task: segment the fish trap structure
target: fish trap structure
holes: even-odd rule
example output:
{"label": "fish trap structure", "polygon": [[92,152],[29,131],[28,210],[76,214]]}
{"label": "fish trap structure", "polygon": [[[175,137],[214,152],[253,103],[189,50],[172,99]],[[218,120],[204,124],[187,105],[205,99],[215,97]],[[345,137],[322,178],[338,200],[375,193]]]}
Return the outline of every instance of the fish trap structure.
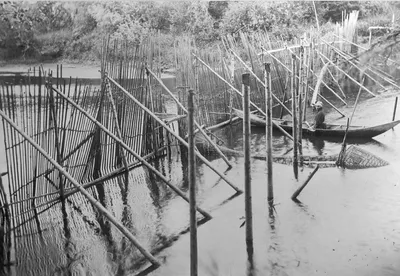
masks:
{"label": "fish trap structure", "polygon": [[344,151],[346,152],[340,154],[336,163],[344,168],[351,169],[357,169],[374,168],[388,165],[390,164],[386,161],[361,148],[352,145]]}
{"label": "fish trap structure", "polygon": [[[250,83],[252,110],[265,115],[265,86],[263,77],[264,63],[269,63],[271,67],[271,86],[273,93],[273,113],[275,117],[291,116],[290,104],[292,100],[291,93],[291,78],[295,79],[294,87],[297,99],[301,93],[303,115],[305,120],[312,117],[309,107],[319,101],[324,102],[327,107],[343,117],[346,115],[339,108],[348,104],[354,96],[354,91],[361,89],[367,97],[375,97],[390,86],[399,89],[396,81],[379,67],[383,57],[375,51],[373,46],[369,49],[357,44],[357,27],[358,11],[343,15],[344,21],[332,26],[332,31],[322,35],[312,28],[301,37],[288,42],[279,38],[271,37],[265,32],[256,32],[249,34],[240,31],[233,35],[228,35],[222,39],[222,43],[210,49],[199,50],[195,47],[195,43],[188,38],[175,42],[176,52],[177,85],[181,90],[191,88],[196,91],[197,115],[198,120],[208,126],[218,124],[233,117],[232,108],[242,110],[241,101],[241,74],[249,72],[251,76]],[[386,44],[392,43],[389,35]]]}
{"label": "fish trap structure", "polygon": [[[132,171],[151,158],[165,153],[166,149],[163,133],[147,114],[124,99],[124,95],[104,78],[100,87],[83,86],[77,82],[60,84],[58,79],[52,79],[52,72],[46,72],[40,67],[37,83],[30,83],[31,76],[27,76],[20,85],[2,84],[0,94],[0,105],[3,127],[8,176],[7,186],[2,189],[8,204],[1,204],[2,213],[9,214],[10,223],[6,234],[12,236],[15,255],[11,258],[17,261],[16,271],[18,275],[24,275],[26,271],[46,267],[44,261],[51,260],[55,263],[71,263],[75,261],[69,255],[53,254],[47,248],[57,246],[51,233],[59,223],[63,224],[66,240],[66,247],[70,246],[68,239],[72,236],[71,232],[82,231],[82,237],[87,236],[93,231],[101,233],[113,240],[119,241],[124,237],[132,242],[133,247],[123,242],[119,245],[132,250],[131,258],[137,258],[141,251],[155,264],[159,263],[136,239],[128,228],[141,227],[140,224],[130,226],[117,221],[107,208],[119,202],[127,204],[128,189],[133,190],[131,182],[146,183],[149,177],[148,169],[140,168]],[[118,75],[131,88],[131,93],[155,112],[161,112],[160,95],[159,90],[150,88],[151,83],[146,80],[142,60],[147,45],[136,45],[132,51],[136,54],[131,65],[123,67],[115,64],[113,58],[103,63],[103,73],[106,67],[112,76]],[[36,249],[35,255],[28,258],[24,257],[24,249],[29,248],[34,244]],[[123,210],[122,217],[135,216],[126,206]],[[49,241],[47,245],[40,242],[42,237]],[[110,222],[116,225],[115,229],[110,228]],[[55,219],[65,218],[64,222]],[[142,233],[141,229],[132,231]],[[52,274],[50,270],[43,274]]]}
{"label": "fish trap structure", "polygon": [[[29,74],[18,84],[2,83],[0,93],[0,116],[2,117],[7,168],[8,175],[5,187],[1,189],[1,206],[2,222],[8,220],[4,239],[10,262],[17,262],[15,269],[17,275],[23,275],[29,270],[46,274],[71,272],[80,268],[88,273],[90,268],[102,269],[94,264],[105,261],[118,267],[119,273],[137,268],[148,261],[154,268],[161,265],[150,251],[157,252],[169,244],[168,239],[176,240],[176,236],[169,237],[159,231],[158,219],[154,217],[161,210],[163,202],[175,195],[189,201],[184,192],[171,181],[177,172],[167,170],[156,161],[158,157],[176,155],[177,145],[188,147],[183,133],[179,133],[177,121],[184,119],[185,115],[165,113],[164,98],[171,95],[165,95],[160,78],[160,70],[153,68],[152,61],[162,50],[155,51],[155,41],[150,39],[138,44],[104,40],[102,49],[101,74],[101,86],[84,86],[76,80],[64,81],[57,70],[57,77],[53,78],[53,72],[40,68],[33,83]],[[112,257],[102,256],[83,259],[81,252],[85,250],[96,252],[99,248],[85,248],[75,237],[90,239],[97,232],[105,238],[105,252],[111,252]],[[236,191],[241,192],[225,175],[210,164],[200,153],[196,152],[197,157],[215,172]],[[196,211],[207,220],[211,218],[210,214],[198,206]],[[57,265],[56,271],[45,264],[49,261]],[[57,240],[60,235],[64,239],[62,248]],[[158,200],[159,207],[154,207],[153,200]],[[35,247],[34,253],[26,249]],[[11,248],[14,254],[10,256]]]}

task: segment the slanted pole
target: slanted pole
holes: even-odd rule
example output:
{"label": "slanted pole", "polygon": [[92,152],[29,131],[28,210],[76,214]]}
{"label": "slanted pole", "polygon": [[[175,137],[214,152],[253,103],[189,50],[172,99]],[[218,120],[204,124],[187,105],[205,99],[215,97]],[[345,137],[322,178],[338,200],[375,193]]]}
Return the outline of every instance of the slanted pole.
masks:
{"label": "slanted pole", "polygon": [[316,166],[316,167],[310,174],[306,180],[303,184],[303,185],[298,188],[293,194],[291,198],[292,200],[296,200],[299,195],[309,182],[311,179],[315,174],[318,170],[319,169],[319,165]]}
{"label": "slanted pole", "polygon": [[[243,96],[243,94],[237,89],[222,77],[214,70],[208,65],[198,57],[194,54],[192,52],[192,55],[196,58],[208,69],[215,75],[225,83],[234,91],[240,95],[242,98]],[[273,120],[273,125],[278,129],[287,137],[291,140],[293,141],[293,137],[282,128],[279,124],[274,121]],[[266,116],[266,113],[256,105],[252,102],[250,100],[250,105],[257,109],[257,111],[261,113],[262,115]]]}
{"label": "slanted pole", "polygon": [[[333,74],[329,67],[328,66],[327,70],[329,74],[333,80],[336,84],[339,89],[339,90],[344,98],[347,98],[344,92],[341,87],[341,86],[336,78]],[[325,66],[325,64],[326,64],[322,58],[322,57],[319,56],[319,57],[321,61],[323,66]],[[331,61],[333,58],[332,56],[336,53],[332,52],[331,57]]]}
{"label": "slanted pole", "polygon": [[297,181],[298,177],[298,136],[297,132],[298,124],[297,126],[296,97],[296,91],[295,87],[296,79],[296,75],[295,66],[296,58],[294,54],[292,54],[292,72],[291,85],[292,107],[292,121],[293,129],[292,133],[293,137],[293,164],[294,174]]}
{"label": "slanted pole", "polygon": [[110,212],[100,203],[87,191],[57,162],[42,148],[28,135],[23,131],[0,109],[0,116],[16,131],[22,136],[39,152],[66,178],[85,196],[92,205],[96,208],[113,224],[120,230],[149,261],[154,265],[158,267],[160,264],[156,258],[146,249],[142,246],[129,230],[116,220]]}
{"label": "slanted pole", "polygon": [[392,120],[393,122],[395,120],[396,112],[397,107],[398,97],[396,96],[394,107],[393,115]]}
{"label": "slanted pole", "polygon": [[[153,93],[151,85],[151,81],[148,70],[146,73],[146,85],[148,89],[148,95],[149,93],[151,111],[154,112],[156,112],[154,104]],[[157,153],[156,148],[157,150],[157,136],[154,123],[152,125],[152,140],[153,150]],[[157,154],[154,156],[157,157]],[[152,123],[151,121],[150,123]]]}
{"label": "slanted pole", "polygon": [[327,57],[321,52],[318,51],[319,54],[326,59],[326,60],[340,71],[351,80],[367,91],[370,94],[375,97],[377,96],[367,88],[361,83],[356,80],[343,70],[338,66],[335,64]]}
{"label": "slanted pole", "polygon": [[[188,143],[183,139],[176,133],[169,128],[168,126],[146,107],[141,103],[132,95],[125,89],[114,80],[112,78],[108,77],[121,91],[125,93],[126,96],[132,100],[143,110],[147,113],[153,118],[164,128],[172,135],[181,143],[186,147],[188,147]],[[196,152],[196,156],[212,170],[217,174],[229,185],[237,192],[243,192],[233,184],[224,174],[220,172],[203,156],[197,151]],[[201,128],[200,125],[199,128]]]}
{"label": "slanted pole", "polygon": [[[321,86],[320,85],[320,83],[324,84],[325,87],[331,92],[341,101],[346,105],[347,105],[346,101],[343,100],[328,84],[323,80],[323,76],[328,69],[328,65],[324,65],[324,66],[321,71],[320,76],[318,76],[313,72],[311,73],[317,77],[317,87]],[[300,60],[300,56],[299,58],[293,51],[289,50],[296,58]],[[321,57],[321,61],[323,61],[322,59]]]}
{"label": "slanted pole", "polygon": [[[195,121],[194,122],[195,125],[205,138],[215,149],[228,166],[230,169],[232,166],[227,158],[222,152],[219,148],[205,132],[201,126]],[[154,77],[165,90],[173,99],[175,101],[185,114],[188,114],[188,111],[176,97],[165,85],[149,68],[146,68],[146,71]]]}
{"label": "slanted pole", "polygon": [[[113,117],[115,125],[115,129],[117,133],[117,137],[122,140],[123,139],[121,130],[119,124],[118,120],[118,116],[115,104],[111,90],[108,79],[107,78],[108,73],[106,71],[105,76],[105,89],[111,104]],[[128,164],[124,150],[120,147],[119,148],[119,153],[121,156],[124,167],[126,171],[125,176],[125,187],[121,187],[121,189],[124,193],[128,188],[129,175]]]}
{"label": "slanted pole", "polygon": [[[318,95],[325,101],[340,114],[343,116],[341,117],[345,117],[345,115],[338,109],[329,101],[326,99],[321,95]],[[293,73],[291,69],[289,68],[277,58],[271,54],[270,55],[270,56],[280,63],[289,73]],[[311,89],[311,91],[315,91],[314,90],[311,86],[308,86],[309,89]],[[314,74],[311,74],[311,80],[313,75]],[[293,140],[292,137],[291,140]],[[312,80],[311,83],[312,85]],[[312,58],[313,60],[313,57]]]}
{"label": "slanted pole", "polygon": [[335,110],[340,114],[343,116],[341,117],[345,117],[345,115],[336,107],[328,100],[320,94],[318,96],[322,99]]}
{"label": "slanted pole", "polygon": [[[385,78],[382,74],[378,68],[378,70],[377,72],[374,72],[375,71],[371,69],[373,68],[368,67],[368,70],[371,70],[371,71],[379,76],[388,82],[400,89],[400,86],[396,85],[392,79],[385,79]],[[343,37],[340,37],[335,34],[332,34],[336,37],[341,39],[346,42],[356,46],[361,49],[365,50],[365,52],[368,52],[368,48],[366,48],[353,42],[348,40]],[[380,54],[376,54],[381,57],[382,57],[395,64],[399,65],[399,63],[398,62],[383,55]],[[353,59],[357,58],[355,57],[351,58]],[[363,54],[362,52],[361,55]]]}
{"label": "slanted pole", "polygon": [[243,126],[244,155],[244,165],[245,205],[245,222],[246,226],[245,230],[246,240],[246,245],[249,257],[253,255],[253,230],[252,207],[251,180],[251,166],[250,143],[251,139],[250,116],[250,74],[246,73],[242,75],[243,106],[244,113]]}
{"label": "slanted pole", "polygon": [[[350,118],[349,124],[351,124],[356,108],[358,103],[359,97],[361,93],[362,89],[363,86],[360,86],[359,89],[355,102],[355,103],[352,114]],[[365,75],[363,75],[362,78],[362,83],[364,83],[365,77]]]}
{"label": "slanted pole", "polygon": [[[72,100],[66,96],[56,88],[52,87],[53,90],[67,101],[74,107],[82,113],[91,121],[102,130],[122,146],[125,150],[131,154],[146,167],[163,181],[169,187],[186,201],[189,202],[189,198],[178,188],[174,185],[170,183],[166,177],[153,167],[142,157],[130,148],[125,142],[120,139],[113,133],[98,121],[86,111]],[[212,216],[205,211],[198,207],[197,206],[197,210],[205,217],[210,219]]]}
{"label": "slanted pole", "polygon": [[[352,62],[352,56],[349,54],[344,52],[335,46],[332,45],[325,41],[326,40],[321,39],[325,44],[332,48],[333,51],[339,55],[344,58],[344,60],[352,65],[360,71],[363,71],[363,69],[354,62]],[[367,70],[364,70],[364,74],[381,87],[381,88],[386,89],[386,87],[384,86],[369,74],[366,72]],[[367,69],[374,73],[374,71],[368,66],[366,66],[366,69]],[[361,65],[364,66],[366,65]]]}
{"label": "slanted pole", "polygon": [[189,177],[189,187],[190,209],[190,276],[198,276],[198,259],[197,236],[197,231],[196,208],[196,163],[195,146],[194,119],[194,91],[190,88],[188,98],[188,138],[189,148],[188,155],[189,171],[188,169]]}
{"label": "slanted pole", "polygon": [[273,191],[273,169],[272,146],[272,101],[271,92],[272,94],[271,87],[271,74],[270,63],[264,63],[264,69],[265,67],[264,76],[264,81],[266,85],[265,89],[266,107],[266,137],[267,171],[267,178],[268,190],[267,199],[271,206],[274,198]]}
{"label": "slanted pole", "polygon": [[311,1],[313,2],[313,6],[315,15],[316,25],[317,23],[317,29],[319,33],[320,29],[318,17],[316,8],[315,1]]}
{"label": "slanted pole", "polygon": [[344,167],[344,159],[346,148],[346,142],[349,126],[350,120],[351,119],[347,118],[347,124],[345,133],[341,147],[341,150],[335,163],[337,166]]}
{"label": "slanted pole", "polygon": [[[262,80],[261,81],[258,77],[246,63],[232,50],[231,51],[232,53],[242,64],[253,76],[260,84],[264,86],[265,89],[266,85]],[[280,101],[278,97],[276,97],[272,92],[272,95],[277,102],[291,115],[292,115],[291,111]]]}

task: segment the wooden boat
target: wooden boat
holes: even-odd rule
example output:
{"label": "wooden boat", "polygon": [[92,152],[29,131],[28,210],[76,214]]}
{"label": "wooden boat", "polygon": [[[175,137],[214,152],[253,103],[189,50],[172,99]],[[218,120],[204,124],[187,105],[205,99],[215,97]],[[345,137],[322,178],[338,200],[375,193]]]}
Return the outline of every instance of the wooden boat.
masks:
{"label": "wooden boat", "polygon": [[[361,138],[365,139],[374,137],[383,133],[394,127],[400,123],[400,120],[387,123],[370,127],[364,126],[349,126],[347,137],[350,138]],[[303,134],[315,136],[338,137],[344,137],[346,130],[346,125],[331,124],[327,124],[325,129],[314,129],[310,127],[307,123],[303,123],[302,130]],[[250,119],[253,126],[265,127],[266,123],[265,118],[254,114],[250,114]],[[283,120],[274,118],[273,121],[274,121],[287,132],[292,132],[292,121]],[[235,115],[243,119],[243,111],[235,109],[234,110]]]}

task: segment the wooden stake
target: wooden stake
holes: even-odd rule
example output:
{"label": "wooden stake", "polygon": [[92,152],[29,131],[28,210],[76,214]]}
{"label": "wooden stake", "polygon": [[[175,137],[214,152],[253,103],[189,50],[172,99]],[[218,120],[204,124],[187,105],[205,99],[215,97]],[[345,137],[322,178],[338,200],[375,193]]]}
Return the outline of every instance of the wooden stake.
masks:
{"label": "wooden stake", "polygon": [[247,248],[253,248],[253,232],[252,225],[253,227],[252,216],[252,206],[251,183],[251,171],[250,148],[251,135],[250,120],[250,74],[246,73],[242,75],[243,106],[244,111],[243,128],[244,154],[245,162],[244,166],[245,184],[245,203],[246,243]]}
{"label": "wooden stake", "polygon": [[88,192],[59,164],[45,151],[30,137],[17,126],[1,109],[0,111],[0,116],[17,132],[22,136],[39,152],[55,167],[62,173],[64,177],[68,179],[89,201],[92,205],[96,208],[112,223],[125,235],[152,264],[156,266],[160,266],[160,264],[150,252],[141,245],[127,228],[118,222],[108,210],[102,205]]}
{"label": "wooden stake", "polygon": [[271,71],[269,62],[264,64],[265,69],[264,76],[264,81],[266,85],[265,89],[266,107],[266,137],[267,171],[268,194],[267,197],[268,202],[272,203],[274,198],[273,191],[273,175],[272,142],[272,101],[271,92],[272,94],[271,87]]}
{"label": "wooden stake", "polygon": [[292,132],[293,138],[293,166],[295,178],[298,179],[298,155],[297,157],[298,151],[298,139],[297,130],[298,126],[297,124],[296,103],[296,92],[295,85],[296,81],[295,70],[295,66],[296,58],[294,54],[292,54],[292,73],[291,84],[292,106],[292,122],[293,128]]}
{"label": "wooden stake", "polygon": [[316,167],[310,174],[302,186],[297,189],[293,194],[291,198],[292,200],[296,200],[299,195],[309,182],[311,179],[315,174],[318,170],[319,169],[319,165],[316,166]]}
{"label": "wooden stake", "polygon": [[190,271],[192,276],[198,276],[198,263],[197,234],[196,206],[196,158],[195,153],[194,114],[194,91],[189,89],[188,102],[188,135],[189,149],[188,153],[189,171],[189,177],[190,211],[190,259],[191,267]]}

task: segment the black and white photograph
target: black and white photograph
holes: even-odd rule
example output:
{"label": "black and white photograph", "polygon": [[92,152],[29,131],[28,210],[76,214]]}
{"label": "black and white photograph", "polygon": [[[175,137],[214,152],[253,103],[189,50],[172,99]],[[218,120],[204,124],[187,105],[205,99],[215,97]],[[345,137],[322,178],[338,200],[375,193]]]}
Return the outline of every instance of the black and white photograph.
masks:
{"label": "black and white photograph", "polygon": [[228,1],[188,0],[6,1],[0,1],[0,276],[400,276],[400,270],[400,51],[400,1],[252,1],[248,0]]}

